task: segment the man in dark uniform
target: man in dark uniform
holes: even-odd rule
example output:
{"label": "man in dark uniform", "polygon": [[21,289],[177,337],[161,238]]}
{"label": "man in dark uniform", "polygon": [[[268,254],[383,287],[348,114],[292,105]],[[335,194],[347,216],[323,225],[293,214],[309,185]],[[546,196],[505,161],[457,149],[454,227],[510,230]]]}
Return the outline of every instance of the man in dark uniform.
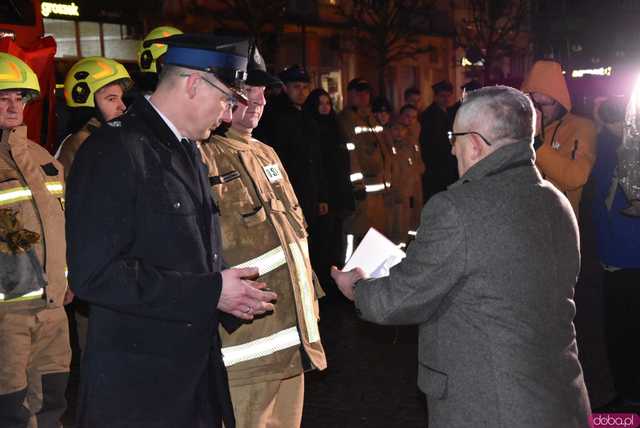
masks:
{"label": "man in dark uniform", "polygon": [[321,143],[317,138],[319,132],[317,123],[302,107],[309,93],[310,78],[306,71],[297,65],[293,65],[280,73],[279,77],[284,84],[284,91],[267,104],[264,115],[254,133],[255,138],[274,148],[281,160],[288,174],[305,216],[311,230],[319,217],[326,214],[328,210],[328,198],[327,183],[322,162]]}
{"label": "man in dark uniform", "polygon": [[119,427],[162,428],[235,426],[217,328],[219,323],[236,321],[222,312],[247,320],[272,309],[276,294],[259,290],[265,286],[245,279],[257,275],[255,268],[222,270],[217,209],[210,194],[205,167],[194,141],[206,139],[223,117],[230,119],[232,105],[243,98],[242,90],[249,48],[248,42],[205,35],[176,35],[147,43],[162,42],[169,46],[157,88],[148,98],[139,97],[127,113],[93,133],[77,154],[67,190],[67,223],[69,278],[75,294],[92,305],[79,401],[78,427]]}
{"label": "man in dark uniform", "polygon": [[444,190],[458,178],[456,158],[451,154],[451,148],[448,140],[449,122],[447,111],[453,91],[453,87],[449,81],[440,81],[432,86],[434,95],[433,102],[420,116],[421,131],[420,136],[420,143],[422,150],[422,154],[426,170],[423,176],[423,189],[425,202],[434,194]]}

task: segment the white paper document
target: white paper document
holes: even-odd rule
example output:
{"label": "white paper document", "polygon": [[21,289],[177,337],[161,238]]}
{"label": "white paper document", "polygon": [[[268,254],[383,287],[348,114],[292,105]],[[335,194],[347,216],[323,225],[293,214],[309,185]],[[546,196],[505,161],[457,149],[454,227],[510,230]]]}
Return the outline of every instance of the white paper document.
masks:
{"label": "white paper document", "polygon": [[375,229],[370,228],[342,270],[347,271],[357,267],[361,268],[372,278],[378,278],[388,276],[390,269],[401,261],[407,255],[401,250],[395,244]]}

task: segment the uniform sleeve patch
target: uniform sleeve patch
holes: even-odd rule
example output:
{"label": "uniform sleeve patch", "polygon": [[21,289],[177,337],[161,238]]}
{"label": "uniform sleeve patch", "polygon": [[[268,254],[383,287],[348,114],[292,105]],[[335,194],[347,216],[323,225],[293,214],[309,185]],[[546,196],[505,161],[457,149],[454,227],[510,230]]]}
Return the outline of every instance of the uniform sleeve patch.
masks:
{"label": "uniform sleeve patch", "polygon": [[48,163],[44,165],[40,165],[46,175],[49,176],[57,176],[59,173],[58,169],[57,169],[53,163]]}

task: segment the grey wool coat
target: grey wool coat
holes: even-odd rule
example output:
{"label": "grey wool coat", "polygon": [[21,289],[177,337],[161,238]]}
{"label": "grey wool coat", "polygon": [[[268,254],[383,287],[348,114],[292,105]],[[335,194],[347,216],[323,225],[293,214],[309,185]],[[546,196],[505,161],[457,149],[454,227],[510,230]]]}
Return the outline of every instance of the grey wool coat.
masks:
{"label": "grey wool coat", "polygon": [[416,240],[409,246],[406,259],[391,270],[389,277],[359,282],[356,286],[356,309],[362,318],[375,323],[391,325],[419,324],[419,387],[427,394],[430,428],[486,427],[497,428],[567,428],[588,427],[589,403],[578,354],[573,319],[576,311],[573,296],[580,265],[579,238],[576,220],[569,201],[540,175],[533,165],[534,153],[530,145],[524,142],[503,146],[476,164],[447,190],[432,197],[424,208]]}

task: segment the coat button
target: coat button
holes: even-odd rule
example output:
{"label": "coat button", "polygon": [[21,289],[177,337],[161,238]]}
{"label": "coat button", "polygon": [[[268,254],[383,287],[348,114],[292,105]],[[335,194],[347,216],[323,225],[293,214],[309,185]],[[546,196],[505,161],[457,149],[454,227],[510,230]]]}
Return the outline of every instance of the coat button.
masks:
{"label": "coat button", "polygon": [[177,210],[178,209],[181,207],[181,203],[178,201],[173,204],[173,208]]}
{"label": "coat button", "polygon": [[216,253],[214,254],[213,255],[213,261],[216,262],[217,262],[218,258],[218,254]]}

